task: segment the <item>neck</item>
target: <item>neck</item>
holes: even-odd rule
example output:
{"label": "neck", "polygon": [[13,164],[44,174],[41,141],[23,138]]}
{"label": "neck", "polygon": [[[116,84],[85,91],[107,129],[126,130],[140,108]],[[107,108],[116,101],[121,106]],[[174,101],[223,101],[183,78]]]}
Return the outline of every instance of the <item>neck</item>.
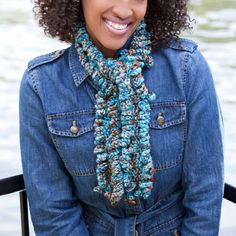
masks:
{"label": "neck", "polygon": [[101,50],[103,49],[97,46],[98,48],[102,53],[105,59],[106,58],[112,58],[116,59],[117,57],[117,51],[115,50],[111,50],[107,49],[105,50]]}

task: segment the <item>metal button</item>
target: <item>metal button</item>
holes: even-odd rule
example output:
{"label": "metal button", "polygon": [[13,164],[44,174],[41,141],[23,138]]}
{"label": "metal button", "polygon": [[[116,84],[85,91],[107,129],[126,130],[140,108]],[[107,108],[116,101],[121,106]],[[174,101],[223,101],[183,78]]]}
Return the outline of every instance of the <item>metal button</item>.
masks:
{"label": "metal button", "polygon": [[77,134],[79,130],[77,124],[75,120],[74,122],[73,120],[72,125],[70,128],[71,133],[76,134]]}
{"label": "metal button", "polygon": [[179,236],[180,235],[178,231],[176,230],[173,231],[173,236]]}
{"label": "metal button", "polygon": [[165,119],[163,115],[164,114],[160,112],[159,114],[158,112],[158,116],[157,119],[158,125],[163,125],[165,123]]}

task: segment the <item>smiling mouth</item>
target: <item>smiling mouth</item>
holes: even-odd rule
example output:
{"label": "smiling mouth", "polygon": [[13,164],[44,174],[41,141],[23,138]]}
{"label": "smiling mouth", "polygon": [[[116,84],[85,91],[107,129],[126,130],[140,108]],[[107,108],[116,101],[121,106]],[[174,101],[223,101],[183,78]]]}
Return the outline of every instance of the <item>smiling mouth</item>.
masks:
{"label": "smiling mouth", "polygon": [[116,30],[122,30],[127,29],[129,24],[121,24],[115,23],[106,19],[105,18],[105,23],[111,27]]}

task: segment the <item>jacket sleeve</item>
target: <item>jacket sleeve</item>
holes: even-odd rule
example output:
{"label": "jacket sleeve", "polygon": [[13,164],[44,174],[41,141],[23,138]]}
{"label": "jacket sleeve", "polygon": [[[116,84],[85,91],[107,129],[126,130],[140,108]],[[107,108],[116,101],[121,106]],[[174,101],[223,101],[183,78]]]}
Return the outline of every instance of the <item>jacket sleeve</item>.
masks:
{"label": "jacket sleeve", "polygon": [[182,183],[185,194],[183,204],[186,210],[186,215],[183,221],[181,233],[182,236],[218,236],[222,201],[224,189],[223,166],[223,155],[224,151],[223,140],[223,120],[210,69],[207,63],[199,51],[197,50],[186,57],[189,62],[189,67],[185,72],[186,85],[187,115],[187,123],[185,135],[186,136]]}
{"label": "jacket sleeve", "polygon": [[35,232],[37,236],[53,236],[58,235],[81,236],[79,235],[88,236],[89,234],[87,228],[83,220],[82,213],[82,207],[74,195],[72,182],[56,149],[53,143],[46,124],[45,116],[41,100],[38,93],[37,82],[34,71],[26,71],[21,82],[20,93],[20,138],[22,162],[24,180],[28,198],[31,216]]}

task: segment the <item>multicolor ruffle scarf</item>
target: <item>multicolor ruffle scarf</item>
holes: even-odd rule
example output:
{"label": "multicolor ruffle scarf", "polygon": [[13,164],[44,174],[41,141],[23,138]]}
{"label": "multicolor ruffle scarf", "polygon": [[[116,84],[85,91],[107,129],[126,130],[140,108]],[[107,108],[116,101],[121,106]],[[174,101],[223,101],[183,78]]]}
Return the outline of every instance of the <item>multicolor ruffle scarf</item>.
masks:
{"label": "multicolor ruffle scarf", "polygon": [[94,82],[99,86],[99,90],[96,95],[96,115],[94,124],[95,134],[95,146],[94,153],[98,156],[96,157],[98,186],[94,187],[94,191],[104,194],[110,201],[113,206],[117,204],[123,197],[125,201],[135,201],[136,197],[141,197],[145,199],[149,196],[153,187],[153,176],[155,171],[150,153],[149,131],[150,111],[150,106],[149,102],[155,99],[155,93],[149,93],[144,83],[144,78],[142,75],[142,67],[152,67],[153,61],[150,55],[151,51],[149,36],[147,32],[145,24],[143,20],[139,25],[134,33],[130,48],[120,50],[118,59],[108,58],[107,60],[90,39],[84,26],[76,29],[75,45],[79,56],[80,61],[84,67],[91,76]]}

